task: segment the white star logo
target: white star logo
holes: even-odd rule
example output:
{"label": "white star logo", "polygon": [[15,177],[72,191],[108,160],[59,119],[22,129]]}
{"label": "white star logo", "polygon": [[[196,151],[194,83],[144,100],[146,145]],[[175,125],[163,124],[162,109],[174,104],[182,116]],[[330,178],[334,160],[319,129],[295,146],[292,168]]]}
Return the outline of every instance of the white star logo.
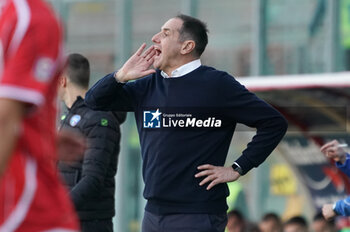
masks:
{"label": "white star logo", "polygon": [[153,116],[151,120],[151,122],[155,119],[159,120],[159,116],[163,113],[159,112],[159,109],[157,109],[156,112],[150,114],[154,115]]}

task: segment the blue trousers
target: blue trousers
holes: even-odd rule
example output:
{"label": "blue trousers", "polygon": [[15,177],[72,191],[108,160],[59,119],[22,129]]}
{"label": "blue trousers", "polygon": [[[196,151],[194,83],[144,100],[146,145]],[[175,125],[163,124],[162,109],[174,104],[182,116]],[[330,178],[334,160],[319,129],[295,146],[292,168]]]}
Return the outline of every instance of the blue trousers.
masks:
{"label": "blue trousers", "polygon": [[224,232],[227,222],[227,214],[178,214],[160,215],[156,215],[146,211],[145,212],[142,224],[142,232]]}

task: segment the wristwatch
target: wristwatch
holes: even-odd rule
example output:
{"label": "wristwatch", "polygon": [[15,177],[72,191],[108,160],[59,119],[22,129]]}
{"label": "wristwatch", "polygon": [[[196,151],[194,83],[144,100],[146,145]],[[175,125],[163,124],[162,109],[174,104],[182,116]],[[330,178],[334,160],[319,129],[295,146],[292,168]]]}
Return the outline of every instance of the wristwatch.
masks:
{"label": "wristwatch", "polygon": [[237,172],[241,175],[243,174],[242,168],[239,166],[237,162],[234,162],[232,166],[233,170]]}

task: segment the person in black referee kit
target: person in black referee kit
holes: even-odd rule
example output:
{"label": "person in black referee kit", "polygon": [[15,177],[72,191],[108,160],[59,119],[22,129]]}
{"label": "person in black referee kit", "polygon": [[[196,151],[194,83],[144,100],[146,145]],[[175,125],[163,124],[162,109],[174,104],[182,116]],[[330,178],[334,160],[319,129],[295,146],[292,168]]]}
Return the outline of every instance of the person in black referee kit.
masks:
{"label": "person in black referee kit", "polygon": [[[142,232],[164,231],[169,232],[207,232],[224,232],[227,221],[227,209],[226,198],[228,194],[227,182],[234,181],[262,163],[280,142],[287,129],[287,122],[279,112],[250,92],[227,73],[201,64],[200,57],[206,47],[208,40],[206,25],[198,19],[184,15],[179,15],[166,22],[158,33],[153,36],[152,40],[154,44],[144,52],[145,44],[117,71],[106,76],[96,83],[88,92],[85,99],[86,104],[94,110],[103,110],[134,111],[140,139],[143,162],[143,176],[145,183],[144,196],[147,200],[142,226]],[[241,123],[257,129],[255,136],[232,166],[223,167],[236,124]],[[213,112],[217,109],[222,117],[198,117],[190,109],[201,109],[208,112]],[[155,69],[151,69],[152,64]]]}

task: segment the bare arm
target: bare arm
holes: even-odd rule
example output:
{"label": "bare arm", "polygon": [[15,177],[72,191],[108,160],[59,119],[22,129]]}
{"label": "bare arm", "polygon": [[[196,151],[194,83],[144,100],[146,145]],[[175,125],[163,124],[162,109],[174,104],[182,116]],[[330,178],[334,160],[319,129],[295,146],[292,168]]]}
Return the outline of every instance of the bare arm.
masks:
{"label": "bare arm", "polygon": [[24,113],[25,108],[25,104],[14,100],[6,99],[0,99],[0,158],[0,177],[2,176],[10,159],[18,139],[20,132],[21,124]]}

